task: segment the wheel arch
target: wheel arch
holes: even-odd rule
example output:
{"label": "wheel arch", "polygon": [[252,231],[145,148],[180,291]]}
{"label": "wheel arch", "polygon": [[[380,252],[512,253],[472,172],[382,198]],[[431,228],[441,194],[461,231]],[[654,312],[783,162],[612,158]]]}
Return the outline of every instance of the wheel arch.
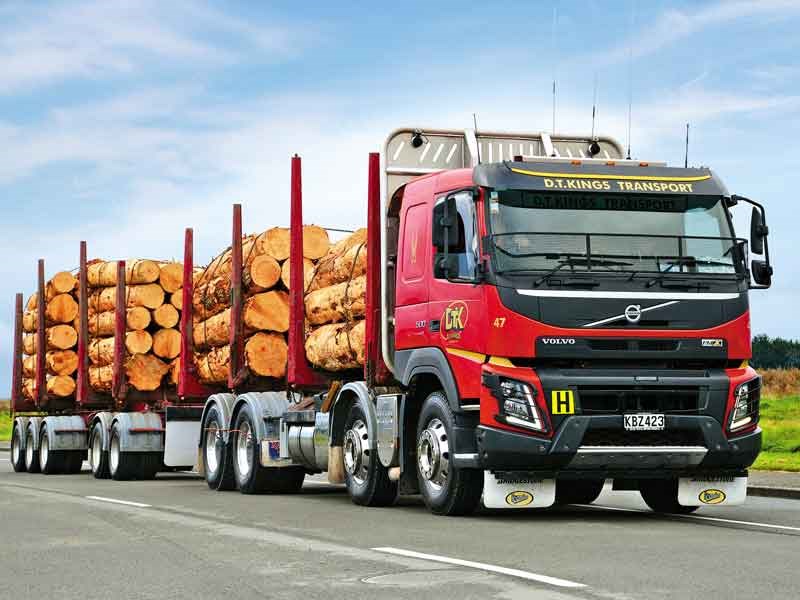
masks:
{"label": "wheel arch", "polygon": [[88,443],[88,436],[90,436],[96,425],[99,424],[101,433],[101,448],[103,452],[107,452],[109,450],[110,442],[110,431],[114,416],[112,412],[103,411],[95,414],[92,419],[89,426],[87,436],[87,445]]}
{"label": "wheel arch", "polygon": [[259,442],[266,437],[266,427],[264,417],[280,417],[286,412],[289,406],[289,401],[285,392],[247,392],[247,393],[237,396],[231,412],[230,423],[233,428],[241,411],[246,407],[250,409],[255,421],[254,425]]}
{"label": "wheel arch", "polygon": [[18,416],[14,418],[12,426],[12,440],[15,431],[20,430],[20,451],[23,452],[25,451],[27,440],[27,429],[30,418],[25,416]]}
{"label": "wheel arch", "polygon": [[[411,350],[396,352],[396,362],[400,382],[406,387],[412,386],[415,382],[429,385],[434,379],[438,381],[439,387],[445,395],[451,408],[454,412],[459,413],[463,411],[460,405],[458,390],[451,368],[444,353],[438,348],[420,348]],[[430,389],[429,393],[435,389]]]}
{"label": "wheel arch", "polygon": [[[152,412],[122,412],[115,414],[111,424],[110,431],[115,425],[119,425],[120,437],[120,452],[164,452],[164,429],[160,415]],[[134,430],[148,430],[135,433]]]}
{"label": "wheel arch", "polygon": [[[202,428],[206,418],[211,408],[217,408],[224,422],[222,425],[222,433],[223,439],[227,444],[229,436],[229,431],[231,427],[234,408],[237,398],[232,393],[217,393],[208,397],[204,406],[200,422]],[[201,428],[201,434],[198,440],[198,447],[202,447],[204,434]]]}
{"label": "wheel arch", "polygon": [[39,432],[46,431],[48,439],[48,446],[50,451],[57,451],[86,450],[88,443],[88,431],[83,418],[77,415],[65,416],[67,415],[57,416],[51,415],[43,418],[39,426]]}
{"label": "wheel arch", "polygon": [[[43,418],[35,416],[33,417],[29,417],[25,430],[26,438],[28,433],[33,433],[32,437],[33,441],[33,447],[34,451],[38,450],[40,445],[40,435]],[[24,445],[27,447],[27,440]]]}
{"label": "wheel arch", "polygon": [[371,450],[377,450],[377,416],[373,399],[365,382],[359,381],[346,383],[340,391],[331,410],[330,446],[342,446],[344,437],[344,428],[348,413],[353,404],[359,404],[367,418],[367,425]]}

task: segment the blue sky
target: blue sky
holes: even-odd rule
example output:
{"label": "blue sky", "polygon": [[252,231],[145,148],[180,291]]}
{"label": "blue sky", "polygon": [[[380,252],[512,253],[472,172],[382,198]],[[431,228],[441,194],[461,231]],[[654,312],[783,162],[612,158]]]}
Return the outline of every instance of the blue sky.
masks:
{"label": "blue sky", "polygon": [[[14,292],[34,290],[36,258],[45,258],[48,273],[77,267],[79,239],[88,239],[90,255],[110,259],[139,256],[181,258],[183,227],[195,227],[196,257],[203,262],[229,243],[230,204],[242,202],[248,232],[288,222],[289,157],[296,152],[304,157],[306,220],[333,227],[363,225],[367,153],[379,149],[387,133],[398,126],[469,127],[474,111],[485,129],[532,131],[551,129],[551,80],[555,72],[559,88],[556,129],[566,132],[589,132],[594,79],[598,78],[598,132],[626,141],[628,93],[633,89],[632,144],[634,157],[682,164],[684,123],[692,122],[690,162],[714,167],[732,191],[766,203],[776,272],[773,289],[752,294],[753,331],[800,339],[800,322],[789,309],[800,297],[800,266],[793,240],[797,234],[798,144],[800,140],[800,60],[797,55],[800,3],[793,1],[669,2],[405,2],[374,12],[357,3],[304,3],[155,1],[0,2],[0,201],[2,212],[0,307],[0,397],[9,389]],[[558,15],[556,41],[551,41],[554,6]]]}

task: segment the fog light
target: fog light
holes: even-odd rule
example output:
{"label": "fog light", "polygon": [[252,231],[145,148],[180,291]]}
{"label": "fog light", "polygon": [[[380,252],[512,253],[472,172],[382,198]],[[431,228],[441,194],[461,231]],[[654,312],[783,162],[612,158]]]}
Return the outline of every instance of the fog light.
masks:
{"label": "fog light", "polygon": [[732,433],[744,429],[757,423],[759,414],[760,392],[761,383],[760,376],[747,382],[738,385],[734,391],[734,405],[731,415],[728,430]]}

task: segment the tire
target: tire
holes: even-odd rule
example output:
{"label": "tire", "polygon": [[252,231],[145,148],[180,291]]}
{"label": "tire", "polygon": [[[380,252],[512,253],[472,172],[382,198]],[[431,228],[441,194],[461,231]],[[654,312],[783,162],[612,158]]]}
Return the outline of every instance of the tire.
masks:
{"label": "tire", "polygon": [[16,424],[14,425],[11,446],[10,459],[14,472],[26,472],[25,453],[22,447],[23,447],[24,434]]}
{"label": "tire", "polygon": [[102,428],[103,426],[101,422],[97,422],[93,427],[89,439],[89,461],[93,477],[97,479],[108,479],[110,476],[108,451],[102,450]]}
{"label": "tire", "polygon": [[684,506],[678,503],[678,479],[656,479],[654,480],[644,480],[640,482],[640,494],[647,505],[655,512],[669,514],[688,514],[697,510],[698,506]]}
{"label": "tire", "polygon": [[202,440],[202,457],[206,483],[210,489],[218,491],[227,491],[236,489],[236,481],[233,463],[233,447],[230,441],[226,443],[219,432],[224,426],[223,420],[216,406],[210,408],[206,415],[202,428],[203,435]]}
{"label": "tire", "polygon": [[398,484],[389,479],[388,470],[380,462],[376,452],[372,453],[369,447],[369,440],[366,415],[358,403],[354,402],[349,411],[345,426],[343,455],[344,453],[345,481],[346,487],[351,499],[355,504],[365,506],[390,506],[395,503],[398,495]]}
{"label": "tire", "polygon": [[114,423],[112,427],[111,432],[108,456],[110,478],[116,481],[125,481],[135,478],[139,470],[140,457],[137,453],[121,452],[120,445],[121,432],[119,423]]}
{"label": "tire", "polygon": [[261,466],[259,452],[258,436],[254,418],[251,414],[249,407],[244,406],[238,414],[235,423],[233,441],[231,446],[233,451],[232,461],[236,486],[242,494],[283,493],[294,493],[300,490],[306,473],[302,467],[275,467],[269,468]]}
{"label": "tire", "polygon": [[41,472],[48,475],[60,473],[63,471],[65,456],[63,451],[50,451],[49,444],[49,439],[46,424],[41,429],[39,441],[39,454],[40,468]]}
{"label": "tire", "polygon": [[34,447],[35,441],[35,433],[29,426],[26,435],[25,466],[27,472],[32,473],[40,473],[39,449]]}
{"label": "tire", "polygon": [[556,491],[555,504],[591,504],[598,498],[602,491],[605,480],[557,480],[556,485]]}
{"label": "tire", "polygon": [[431,393],[423,404],[417,427],[416,464],[420,492],[426,505],[433,514],[452,516],[471,514],[479,505],[483,489],[483,474],[482,470],[457,468],[453,464],[448,440],[452,439],[455,425],[452,411],[444,394],[439,391]]}
{"label": "tire", "polygon": [[86,455],[85,451],[69,451],[65,452],[64,460],[63,473],[72,475],[81,473],[83,463]]}
{"label": "tire", "polygon": [[148,452],[139,455],[139,462],[137,475],[137,479],[142,480],[154,480],[157,474],[162,468],[163,460],[163,456],[161,452]]}

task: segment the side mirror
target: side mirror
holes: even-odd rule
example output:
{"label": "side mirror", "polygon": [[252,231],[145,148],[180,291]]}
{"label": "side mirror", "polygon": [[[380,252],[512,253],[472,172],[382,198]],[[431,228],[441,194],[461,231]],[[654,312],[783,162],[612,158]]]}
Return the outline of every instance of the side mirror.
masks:
{"label": "side mirror", "polygon": [[753,207],[750,226],[750,245],[752,253],[760,255],[764,253],[764,239],[768,233],[768,228],[765,226],[762,213],[758,209],[757,207]]}
{"label": "side mirror", "polygon": [[773,272],[772,268],[766,261],[756,260],[751,260],[751,269],[752,277],[755,283],[762,286],[770,286]]}
{"label": "side mirror", "polygon": [[459,270],[459,264],[458,255],[454,254],[439,254],[437,257],[434,276],[438,278],[450,279],[458,275]]}
{"label": "side mirror", "polygon": [[457,210],[455,195],[448,195],[442,203],[435,208],[434,213],[435,216],[433,224],[432,239],[433,245],[442,252],[446,252],[447,247],[452,240],[449,239],[449,234],[456,222]]}

